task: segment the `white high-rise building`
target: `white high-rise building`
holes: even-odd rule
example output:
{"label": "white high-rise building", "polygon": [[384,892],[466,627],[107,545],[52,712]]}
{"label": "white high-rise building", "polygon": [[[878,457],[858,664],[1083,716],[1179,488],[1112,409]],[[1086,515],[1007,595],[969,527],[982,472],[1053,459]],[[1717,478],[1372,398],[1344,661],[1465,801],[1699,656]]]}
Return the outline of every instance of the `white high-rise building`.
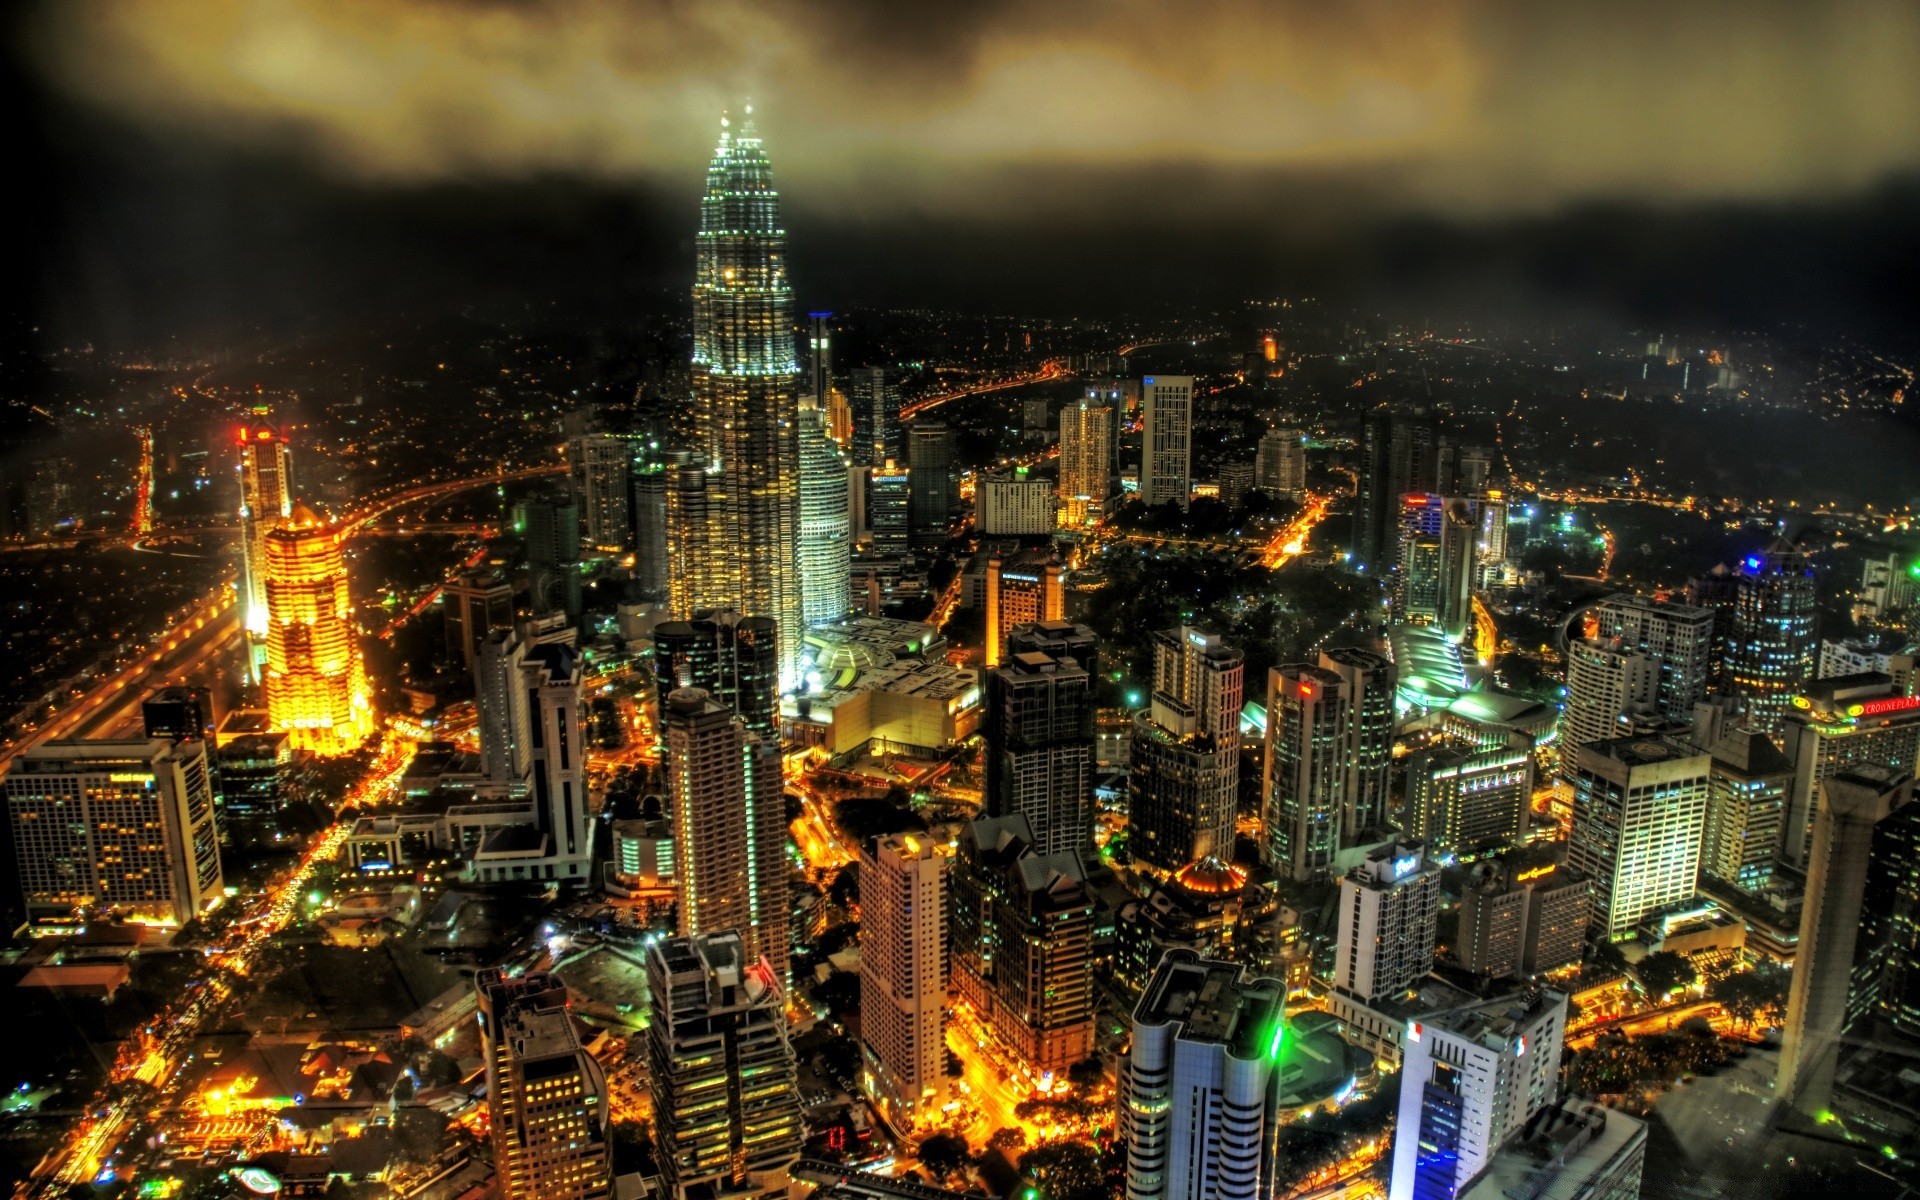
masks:
{"label": "white high-rise building", "polygon": [[1659,665],[1654,707],[1662,715],[1683,720],[1690,718],[1693,706],[1705,697],[1711,672],[1714,635],[1714,610],[1623,593],[1602,601],[1594,610],[1600,637],[1653,658]]}
{"label": "white high-rise building", "polygon": [[1570,645],[1567,663],[1567,700],[1558,738],[1561,778],[1571,782],[1577,770],[1580,747],[1629,733],[1632,718],[1654,716],[1660,678],[1660,661],[1619,642],[1585,638]]}
{"label": "white high-rise building", "polygon": [[573,492],[578,510],[582,539],[594,549],[611,552],[626,549],[633,541],[632,518],[632,478],[635,453],[642,443],[636,435],[604,433],[587,433],[569,440],[568,453]]}
{"label": "white high-rise building", "polygon": [[1548,990],[1528,990],[1411,1021],[1403,1034],[1398,1115],[1395,1128],[1389,1200],[1423,1200],[1454,1195],[1489,1166],[1500,1148],[1525,1128],[1530,1117],[1554,1102],[1565,1032],[1567,996]]}
{"label": "white high-rise building", "polygon": [[1064,526],[1075,528],[1085,525],[1093,514],[1103,510],[1112,487],[1115,425],[1115,409],[1100,390],[1092,389],[1077,403],[1062,409],[1059,419],[1059,519]]}
{"label": "white high-rise building", "polygon": [[976,531],[984,536],[1036,536],[1050,534],[1056,525],[1056,500],[1054,483],[1043,478],[1029,476],[1027,468],[1021,467],[1010,473],[983,474],[976,482]]}
{"label": "white high-rise building", "polygon": [[863,1079],[868,1095],[898,1128],[910,1129],[938,1113],[945,1101],[944,1010],[946,1004],[944,874],[949,859],[937,853],[932,840],[899,833],[878,838],[860,862],[861,893],[860,960]]}
{"label": "white high-rise building", "polygon": [[823,412],[811,402],[800,405],[800,523],[799,548],[803,622],[809,626],[842,619],[851,609],[851,515],[847,461],[829,434]]}
{"label": "white high-rise building", "polygon": [[748,957],[770,961],[784,989],[790,959],[787,836],[781,772],[777,749],[748,728],[744,720],[699,688],[678,688],[667,695],[660,718],[665,740],[669,808],[677,858],[678,931],[684,936],[736,932],[745,943]]}
{"label": "white high-rise building", "polygon": [[1574,782],[1574,809],[1566,863],[1593,880],[1595,924],[1613,941],[1626,937],[1649,911],[1693,900],[1710,795],[1712,757],[1706,752],[1660,737],[1627,737],[1590,743],[1578,749]]}
{"label": "white high-rise building", "polygon": [[1139,485],[1139,498],[1151,508],[1172,501],[1185,509],[1191,494],[1191,444],[1193,376],[1148,376],[1142,379],[1143,441]]}
{"label": "white high-rise building", "polygon": [[1396,998],[1410,991],[1432,968],[1440,900],[1440,866],[1427,860],[1422,842],[1396,841],[1376,848],[1341,880],[1334,985],[1340,991],[1366,1004]]}
{"label": "white high-rise building", "polygon": [[1284,985],[1277,979],[1249,977],[1240,965],[1203,959],[1187,948],[1167,951],[1133,1012],[1131,1050],[1121,1074],[1119,1113],[1121,1134],[1128,1147],[1125,1200],[1259,1200],[1276,1195],[1281,1185],[1275,1135],[1284,1118],[1282,1068],[1286,1034]]}

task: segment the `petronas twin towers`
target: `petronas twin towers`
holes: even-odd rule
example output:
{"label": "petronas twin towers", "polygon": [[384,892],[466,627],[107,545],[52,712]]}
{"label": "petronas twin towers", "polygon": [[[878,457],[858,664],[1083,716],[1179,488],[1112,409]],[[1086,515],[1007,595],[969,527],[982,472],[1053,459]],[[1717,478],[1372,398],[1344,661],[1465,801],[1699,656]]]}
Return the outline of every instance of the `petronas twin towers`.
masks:
{"label": "petronas twin towers", "polygon": [[705,471],[682,471],[669,516],[673,561],[681,567],[670,582],[672,604],[681,618],[707,608],[728,608],[777,621],[783,688],[798,682],[803,607],[800,571],[800,440],[796,346],[779,199],[749,108],[736,131],[724,117],[702,204],[693,299],[692,386],[696,455],[704,459]]}

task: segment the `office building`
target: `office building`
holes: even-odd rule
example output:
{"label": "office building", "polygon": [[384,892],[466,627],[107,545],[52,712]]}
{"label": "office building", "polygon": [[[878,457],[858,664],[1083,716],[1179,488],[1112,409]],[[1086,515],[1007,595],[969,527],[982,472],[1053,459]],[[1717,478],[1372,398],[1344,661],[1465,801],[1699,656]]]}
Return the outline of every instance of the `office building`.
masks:
{"label": "office building", "polygon": [[357,749],[372,732],[373,713],[355,629],[344,556],[337,532],[301,506],[291,517],[266,533],[268,627],[265,687],[273,728],[290,735],[293,748],[329,757]]}
{"label": "office building", "polygon": [[909,1130],[937,1118],[946,1096],[944,1027],[946,931],[944,872],[948,858],[937,854],[932,840],[899,834],[882,836],[863,849],[860,861],[860,1021],[865,1091],[896,1129]]}
{"label": "office building", "polygon": [[831,312],[813,312],[808,314],[809,326],[808,386],[806,395],[811,399],[816,410],[825,415],[830,405],[830,395],[833,390],[833,384]]}
{"label": "office building", "polygon": [[[269,626],[266,585],[269,573],[266,534],[293,515],[290,444],[286,436],[262,421],[243,425],[238,432],[239,466],[241,491],[244,621],[249,637],[256,643],[264,642]],[[257,666],[262,657],[256,653],[253,661]]]}
{"label": "office building", "polygon": [[1658,679],[1652,706],[1660,715],[1682,720],[1690,718],[1694,705],[1705,699],[1712,674],[1714,613],[1709,609],[1623,593],[1602,601],[1593,609],[1600,639],[1654,659],[1658,665]]}
{"label": "office building", "polygon": [[1065,567],[1058,561],[1033,555],[1002,555],[990,551],[985,566],[984,595],[986,638],[986,665],[990,668],[1002,665],[1011,632],[1020,626],[1040,622],[1059,621],[1065,617],[1064,588]]}
{"label": "office building", "polygon": [[607,1085],[600,1064],[579,1044],[564,982],[544,972],[511,979],[499,968],[487,968],[474,977],[487,1089],[487,1116],[498,1189],[504,1200],[607,1200],[612,1195],[611,1112]]}
{"label": "office building", "polygon": [[1471,595],[1475,569],[1479,561],[1480,518],[1473,501],[1426,493],[1405,495],[1399,508],[1400,524],[1397,578],[1394,585],[1396,619],[1410,624],[1435,626],[1449,639],[1459,641],[1469,633],[1472,623]]}
{"label": "office building", "polygon": [[66,921],[85,909],[97,918],[118,912],[138,920],[185,925],[223,898],[218,827],[209,767],[210,741],[145,739],[51,742],[18,755],[0,783],[8,810],[18,877],[29,918]]}
{"label": "office building", "polygon": [[1327,874],[1340,847],[1350,765],[1347,755],[1351,700],[1343,678],[1335,671],[1307,664],[1288,664],[1269,670],[1266,745],[1262,803],[1265,832],[1264,857],[1271,868],[1284,879],[1305,880]]}
{"label": "office building", "polygon": [[282,787],[292,766],[293,759],[287,734],[265,731],[236,734],[223,733],[217,753],[221,821],[223,835],[256,821],[267,821],[279,812]]}
{"label": "office building", "polygon": [[632,480],[635,456],[644,443],[635,435],[600,432],[583,434],[569,440],[568,455],[573,498],[579,517],[580,531],[585,544],[600,552],[617,553],[630,548],[633,539]]}
{"label": "office building", "polygon": [[1768,735],[1776,735],[1793,696],[1814,677],[1818,647],[1816,585],[1807,558],[1782,540],[1764,553],[1746,556],[1734,577],[1732,612],[1725,653],[1727,688],[1751,726]]}
{"label": "office building", "polygon": [[1190,862],[1211,856],[1231,862],[1238,792],[1239,718],[1244,686],[1244,655],[1212,633],[1181,625],[1153,635],[1155,672],[1149,707],[1134,714],[1130,752],[1130,849],[1136,861],[1158,875],[1169,874]]}
{"label": "office building", "polygon": [[669,492],[676,478],[676,468],[689,460],[684,450],[667,454],[651,454],[634,464],[632,475],[632,516],[634,531],[634,581],[640,600],[657,604],[671,603],[673,584],[669,577],[672,552],[669,535]]}
{"label": "office building", "polygon": [[1920,660],[1920,645],[1910,643],[1896,648],[1888,648],[1888,642],[1869,637],[1843,640],[1822,639],[1817,674],[1820,679],[1873,672],[1885,673],[1893,680],[1896,690],[1907,695],[1915,694],[1916,662]]}
{"label": "office building", "polygon": [[650,1016],[645,1038],[653,1111],[673,1118],[653,1122],[665,1200],[773,1200],[786,1196],[806,1136],[796,1061],[788,1039],[782,969],[757,954],[739,932],[665,938],[647,948],[646,963]]}
{"label": "office building", "polygon": [[212,745],[215,734],[212,694],[207,688],[188,686],[171,686],[156,689],[148,694],[141,703],[143,733],[146,738],[164,738],[175,743],[185,740],[200,740]]}
{"label": "office building", "polygon": [[802,599],[799,579],[800,469],[797,393],[800,384],[792,317],[792,294],[778,192],[749,108],[737,131],[725,123],[708,170],[696,248],[696,270],[693,288],[693,403],[697,450],[715,472],[708,486],[721,494],[722,504],[708,507],[706,552],[725,551],[715,566],[728,607],[776,622],[783,683],[798,683]]}
{"label": "office building", "polygon": [[1191,444],[1193,376],[1145,376],[1141,381],[1143,428],[1139,497],[1149,508],[1172,502],[1185,509],[1191,493]]}
{"label": "office building", "polygon": [[1814,681],[1801,688],[1788,704],[1780,733],[1793,772],[1779,850],[1783,860],[1803,869],[1809,851],[1820,782],[1846,765],[1862,762],[1885,763],[1913,774],[1920,759],[1920,698],[1903,695],[1885,673],[1862,674]]}
{"label": "office building", "polygon": [[1095,730],[1094,676],[1097,671],[1093,634],[1084,627],[1048,622],[1015,628],[1004,663],[986,673],[987,711],[985,727],[985,812],[991,816],[1025,816],[1038,852],[1087,855],[1092,849],[1094,806]]}
{"label": "office building", "polygon": [[1416,839],[1396,839],[1369,851],[1361,863],[1341,878],[1337,917],[1338,927],[1333,986],[1339,991],[1368,1005],[1404,996],[1432,969],[1440,904],[1440,865],[1429,859],[1424,846]]}
{"label": "office building", "polygon": [[779,662],[776,647],[778,631],[772,620],[725,610],[701,614],[691,621],[664,622],[654,628],[654,671],[660,711],[665,712],[668,696],[679,688],[698,688],[744,720],[749,729],[769,740],[778,734]]}
{"label": "office building", "polygon": [[1794,767],[1766,736],[1745,728],[1725,732],[1704,746],[1711,758],[1708,806],[1701,862],[1702,878],[1711,878],[1759,894],[1771,880]]}
{"label": "office building", "polygon": [[1254,488],[1254,464],[1242,461],[1222,464],[1218,472],[1218,498],[1230,512],[1241,509],[1245,503],[1247,494]]}
{"label": "office building", "polygon": [[970,1003],[1036,1080],[1048,1071],[1060,1073],[1093,1052],[1094,1016],[1092,940],[1094,905],[1078,854],[1041,854],[1024,816],[978,818],[962,829],[951,871],[950,980],[961,998]]}
{"label": "office building", "polygon": [[1658,661],[1621,643],[1582,638],[1570,644],[1567,660],[1567,697],[1558,738],[1560,777],[1570,783],[1578,770],[1578,750],[1585,745],[1620,736],[1634,720],[1653,716],[1660,675]]}
{"label": "office building", "polygon": [[513,591],[510,583],[497,571],[482,569],[462,570],[442,586],[440,599],[448,658],[455,671],[469,671],[481,644],[491,632],[511,627],[514,615]]}
{"label": "office building", "polygon": [[1011,473],[989,473],[981,475],[976,482],[975,499],[975,528],[983,536],[1044,536],[1052,533],[1056,524],[1056,498],[1054,485],[1043,477],[1030,477],[1027,467],[1018,467]]}
{"label": "office building", "polygon": [[1847,1037],[1849,1006],[1870,957],[1871,942],[1863,947],[1863,914],[1873,874],[1878,827],[1912,804],[1914,784],[1912,769],[1858,762],[1843,767],[1822,780],[1811,851],[1807,858],[1807,882],[1775,1091],[1776,1097],[1808,1117],[1818,1118],[1830,1106],[1839,1062]]}
{"label": "office building", "polygon": [[1639,1200],[1647,1142],[1647,1123],[1623,1112],[1591,1104],[1569,1105],[1563,1102],[1539,1114],[1495,1152],[1484,1169],[1457,1193],[1457,1200],[1511,1200],[1512,1196],[1560,1200]]}
{"label": "office building", "polygon": [[1175,949],[1164,956],[1132,1013],[1130,1050],[1122,1069],[1119,1090],[1120,1135],[1128,1147],[1125,1200],[1263,1200],[1281,1193],[1289,1183],[1277,1153],[1278,1132],[1286,1117],[1282,1101],[1288,1054],[1284,985],[1277,979],[1249,976],[1243,967]]}
{"label": "office building", "polygon": [[543,848],[538,859],[527,863],[527,878],[584,884],[589,878],[593,859],[594,822],[589,809],[587,743],[581,662],[573,647],[555,642],[526,646],[520,666],[519,686],[526,694],[530,796],[534,807],[534,826],[542,836]]}
{"label": "office building", "polygon": [[727,543],[725,527],[720,515],[726,497],[703,460],[690,458],[667,466],[665,514],[669,610],[684,620],[703,610],[735,607],[739,597],[731,591],[731,546]]}
{"label": "office building", "polygon": [[936,547],[947,541],[949,518],[958,508],[958,474],[953,457],[951,429],[942,422],[921,420],[913,423],[908,436],[909,500],[910,542],[916,548]]}
{"label": "office building", "polygon": [[1581,962],[1589,917],[1590,885],[1578,871],[1528,855],[1514,854],[1476,864],[1462,893],[1455,956],[1464,969],[1494,978],[1554,971]]}
{"label": "office building", "polygon": [[1306,495],[1306,471],[1305,434],[1297,428],[1271,428],[1263,435],[1258,444],[1253,471],[1253,486],[1275,497],[1301,501]]}
{"label": "office building", "polygon": [[1434,745],[1415,752],[1407,759],[1405,828],[1413,835],[1424,839],[1432,852],[1472,857],[1520,845],[1525,839],[1533,779],[1533,748],[1525,738],[1515,737],[1505,746],[1481,749],[1453,744]]}
{"label": "office building", "polygon": [[1088,389],[1078,402],[1061,410],[1059,426],[1059,520],[1064,527],[1079,529],[1104,510],[1113,489],[1116,422],[1115,408],[1098,389]]}
{"label": "office building", "polygon": [[891,462],[907,462],[907,454],[900,421],[900,398],[897,385],[888,369],[880,366],[855,367],[850,373],[849,384],[853,440],[848,457],[856,465],[878,467]]}
{"label": "office building", "polygon": [[531,767],[531,712],[522,678],[529,641],[514,628],[492,630],[481,642],[473,662],[476,697],[476,728],[485,779],[499,791],[512,792],[524,789]]}
{"label": "office building", "polygon": [[1444,494],[1454,485],[1454,448],[1428,414],[1381,409],[1367,413],[1363,420],[1353,556],[1362,569],[1379,575],[1390,571],[1397,561],[1403,498],[1410,494]]}
{"label": "office building", "polygon": [[1525,1130],[1531,1118],[1554,1103],[1565,1033],[1567,996],[1550,990],[1533,989],[1429,1015],[1406,1027],[1389,1191],[1389,1200],[1423,1200],[1430,1197],[1451,1197],[1491,1166],[1499,1149]]}
{"label": "office building", "polygon": [[1710,787],[1711,757],[1705,752],[1664,737],[1631,737],[1593,742],[1578,748],[1573,786],[1574,806],[1566,862],[1593,881],[1595,923],[1603,935],[1616,942],[1628,936],[1647,913],[1693,900]]}
{"label": "office building", "polygon": [[[824,410],[815,403],[802,404],[799,413],[800,470],[800,518],[799,549],[803,623],[808,627],[844,618],[851,610],[851,554],[852,538],[848,466],[825,424]],[[824,353],[824,343],[815,354]]]}
{"label": "office building", "polygon": [[1320,652],[1319,666],[1340,676],[1347,695],[1347,723],[1341,750],[1347,765],[1343,799],[1342,838],[1364,830],[1376,829],[1388,825],[1395,713],[1394,698],[1398,678],[1394,663],[1382,655],[1356,647],[1337,647]]}
{"label": "office building", "polygon": [[869,472],[866,487],[866,518],[874,554],[885,557],[903,557],[911,551],[911,478],[908,468],[895,466],[892,459],[876,466]]}
{"label": "office building", "polygon": [[583,610],[580,569],[581,528],[579,507],[571,496],[556,493],[531,497],[514,507],[515,527],[522,536],[530,583],[530,603],[535,614],[564,613],[568,622],[578,622]]}
{"label": "office building", "polygon": [[1896,553],[1881,559],[1873,559],[1864,564],[1862,582],[1859,592],[1860,604],[1868,615],[1878,620],[1886,620],[1920,601],[1920,559],[1902,564],[1900,555]]}
{"label": "office building", "polygon": [[768,961],[784,987],[790,958],[787,833],[778,747],[758,736],[744,720],[699,688],[679,688],[668,694],[660,710],[666,754],[669,808],[677,856],[678,931],[683,936],[737,932],[750,959]]}

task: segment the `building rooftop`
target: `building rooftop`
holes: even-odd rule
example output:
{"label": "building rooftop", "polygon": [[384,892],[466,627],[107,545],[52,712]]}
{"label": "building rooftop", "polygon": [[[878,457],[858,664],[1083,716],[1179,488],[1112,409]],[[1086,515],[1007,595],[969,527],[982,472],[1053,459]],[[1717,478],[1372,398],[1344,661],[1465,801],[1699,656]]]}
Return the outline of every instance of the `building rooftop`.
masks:
{"label": "building rooftop", "polygon": [[1523,1033],[1549,1010],[1566,1002],[1564,994],[1545,989],[1532,989],[1429,1013],[1421,1022],[1423,1027],[1446,1032],[1493,1049],[1504,1049],[1514,1037]]}
{"label": "building rooftop", "polygon": [[1705,757],[1705,753],[1673,739],[1655,736],[1634,736],[1591,742],[1581,747],[1582,758],[1592,755],[1613,760],[1631,767],[1683,760],[1696,757]]}
{"label": "building rooftop", "polygon": [[1247,976],[1239,964],[1202,959],[1192,952],[1177,948],[1166,953],[1135,1009],[1134,1020],[1138,1024],[1161,1025],[1176,1023],[1182,1027],[1177,1036],[1183,1040],[1224,1044],[1233,1056],[1249,1060],[1263,1055],[1277,1058],[1285,1040],[1284,1006],[1285,986],[1277,979]]}
{"label": "building rooftop", "polygon": [[1587,1188],[1594,1179],[1616,1173],[1645,1144],[1646,1125],[1632,1116],[1589,1104],[1575,1109],[1556,1104],[1535,1114],[1517,1135],[1499,1149],[1484,1170],[1457,1193],[1458,1200],[1576,1200],[1589,1194]]}

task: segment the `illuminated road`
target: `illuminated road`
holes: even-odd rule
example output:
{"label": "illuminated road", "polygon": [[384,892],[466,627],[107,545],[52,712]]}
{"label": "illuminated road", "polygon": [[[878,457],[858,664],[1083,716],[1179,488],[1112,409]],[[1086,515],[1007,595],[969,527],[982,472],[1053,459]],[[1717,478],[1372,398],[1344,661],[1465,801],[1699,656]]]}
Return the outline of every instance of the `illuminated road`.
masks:
{"label": "illuminated road", "polygon": [[900,412],[901,419],[906,419],[954,400],[1020,387],[1065,377],[1068,373],[1064,359],[1049,359],[1044,362],[1038,371],[994,383],[981,385],[928,397],[903,407]]}
{"label": "illuminated road", "polygon": [[1324,519],[1331,504],[1331,496],[1310,494],[1306,507],[1287,525],[1273,535],[1261,552],[1260,566],[1276,570],[1304,552],[1312,529]]}

